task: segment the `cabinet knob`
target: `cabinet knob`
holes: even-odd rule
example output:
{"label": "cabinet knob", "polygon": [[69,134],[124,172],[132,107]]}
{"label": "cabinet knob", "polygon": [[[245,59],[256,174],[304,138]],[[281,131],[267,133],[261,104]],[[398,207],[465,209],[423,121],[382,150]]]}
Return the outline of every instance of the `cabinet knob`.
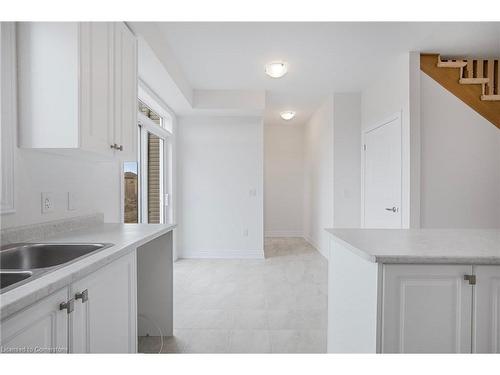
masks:
{"label": "cabinet knob", "polygon": [[120,151],[123,151],[123,145],[117,146],[117,144],[115,148]]}
{"label": "cabinet knob", "polygon": [[75,298],[76,300],[81,299],[83,304],[84,303],[88,300],[88,290],[86,289],[83,291],[75,294]]}
{"label": "cabinet knob", "polygon": [[110,147],[112,149],[116,149],[117,145],[118,144],[111,144]]}
{"label": "cabinet knob", "polygon": [[70,314],[74,309],[74,300],[73,298],[66,302],[60,303],[59,308],[59,310],[67,310],[67,314]]}

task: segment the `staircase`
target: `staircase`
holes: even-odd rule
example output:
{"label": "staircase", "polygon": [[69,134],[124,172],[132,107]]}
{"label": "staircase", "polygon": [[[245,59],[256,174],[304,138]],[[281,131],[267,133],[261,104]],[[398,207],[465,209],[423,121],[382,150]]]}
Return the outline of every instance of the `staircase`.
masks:
{"label": "staircase", "polygon": [[470,59],[466,58],[458,59],[446,59],[437,54],[421,54],[420,59],[420,69],[460,99],[493,124],[500,129],[500,62],[498,58],[490,59]]}

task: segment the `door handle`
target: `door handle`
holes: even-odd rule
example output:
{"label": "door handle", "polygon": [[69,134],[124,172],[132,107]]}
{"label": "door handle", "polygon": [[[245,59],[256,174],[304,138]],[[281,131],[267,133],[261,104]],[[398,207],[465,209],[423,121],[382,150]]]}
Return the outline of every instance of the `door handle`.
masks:
{"label": "door handle", "polygon": [[394,213],[398,212],[398,208],[397,207],[394,207],[390,208],[385,208],[385,210],[394,212]]}

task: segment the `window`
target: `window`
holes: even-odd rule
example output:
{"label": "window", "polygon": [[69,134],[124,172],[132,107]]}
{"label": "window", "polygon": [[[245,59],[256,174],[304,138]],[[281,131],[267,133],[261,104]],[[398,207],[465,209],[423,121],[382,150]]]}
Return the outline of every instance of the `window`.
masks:
{"label": "window", "polygon": [[139,223],[139,212],[138,189],[138,169],[137,162],[124,162],[124,195],[125,199],[124,206],[124,223]]}
{"label": "window", "polygon": [[162,127],[163,127],[163,123],[162,118],[139,99],[138,102],[138,108],[139,112],[143,114],[145,116],[150,119],[156,124],[157,124]]}
{"label": "window", "polygon": [[140,85],[138,104],[138,162],[124,163],[124,223],[168,223],[173,221],[173,213],[170,201],[172,193],[172,136],[173,118],[167,110],[162,108],[151,94],[142,90]]}

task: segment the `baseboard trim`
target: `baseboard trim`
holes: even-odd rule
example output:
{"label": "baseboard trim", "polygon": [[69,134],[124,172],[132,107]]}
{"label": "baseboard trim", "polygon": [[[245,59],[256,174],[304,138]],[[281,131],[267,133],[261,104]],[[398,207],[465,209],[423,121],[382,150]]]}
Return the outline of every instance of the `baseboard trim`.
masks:
{"label": "baseboard trim", "polygon": [[316,242],[312,240],[313,239],[305,235],[303,236],[304,240],[310,244],[312,246],[327,260],[329,259],[328,255],[326,251],[322,251],[318,244],[314,243]]}
{"label": "baseboard trim", "polygon": [[303,238],[304,236],[302,232],[300,231],[269,231],[264,233],[264,237],[268,237],[270,238],[277,237],[284,237]]}
{"label": "baseboard trim", "polygon": [[193,251],[184,251],[179,255],[179,259],[264,259],[264,250],[226,250],[228,251],[220,250],[195,250]]}

